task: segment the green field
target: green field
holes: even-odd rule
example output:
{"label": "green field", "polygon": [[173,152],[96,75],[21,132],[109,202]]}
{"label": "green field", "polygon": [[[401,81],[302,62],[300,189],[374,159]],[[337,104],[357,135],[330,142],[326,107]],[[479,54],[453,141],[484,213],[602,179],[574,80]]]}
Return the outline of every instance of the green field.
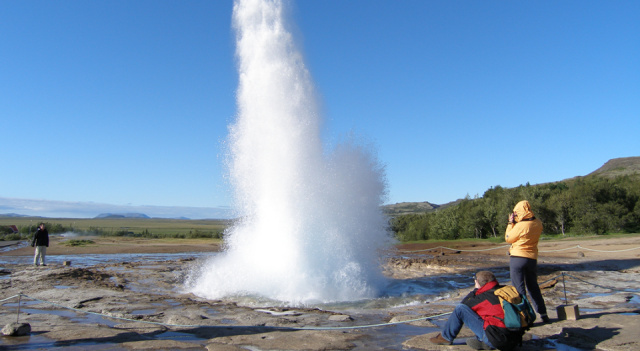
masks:
{"label": "green field", "polygon": [[11,225],[17,226],[21,234],[34,233],[39,223],[44,222],[51,234],[73,231],[74,232],[112,236],[171,237],[220,237],[225,229],[232,223],[227,220],[195,220],[147,218],[94,218],[88,219],[66,218],[15,217],[0,217],[0,228],[5,230]]}

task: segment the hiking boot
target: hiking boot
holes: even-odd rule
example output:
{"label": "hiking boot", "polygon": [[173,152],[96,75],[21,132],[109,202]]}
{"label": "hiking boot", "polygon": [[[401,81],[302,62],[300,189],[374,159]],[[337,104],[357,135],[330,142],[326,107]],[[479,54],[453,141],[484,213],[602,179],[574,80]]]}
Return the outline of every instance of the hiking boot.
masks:
{"label": "hiking boot", "polygon": [[481,341],[476,338],[469,338],[466,340],[466,344],[473,349],[478,350],[492,350],[495,348],[493,348],[487,344]]}
{"label": "hiking boot", "polygon": [[431,343],[438,345],[451,345],[452,343],[453,342],[446,339],[439,333],[436,336],[429,339]]}
{"label": "hiking boot", "polygon": [[542,323],[545,324],[551,323],[550,318],[546,315],[541,315]]}

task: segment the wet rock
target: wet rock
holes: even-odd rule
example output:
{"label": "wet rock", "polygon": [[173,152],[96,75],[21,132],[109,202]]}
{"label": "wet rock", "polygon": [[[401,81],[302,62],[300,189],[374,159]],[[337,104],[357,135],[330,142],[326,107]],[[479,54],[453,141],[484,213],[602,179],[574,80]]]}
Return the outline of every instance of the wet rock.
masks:
{"label": "wet rock", "polygon": [[179,350],[181,349],[192,350],[196,348],[201,349],[200,343],[193,343],[180,341],[170,340],[152,340],[144,341],[140,341],[126,342],[122,344],[125,348],[132,350],[158,350],[156,349],[165,350]]}
{"label": "wet rock", "polygon": [[619,306],[627,303],[627,294],[623,293],[619,293],[617,294],[613,293],[609,294],[592,292],[597,295],[582,299],[578,299],[572,304],[580,305],[584,308],[601,308],[608,305],[617,305]]}
{"label": "wet rock", "polygon": [[453,345],[436,345],[430,342],[430,338],[436,336],[436,333],[432,333],[420,335],[410,338],[401,344],[406,348],[431,351],[436,350],[469,350],[469,348],[465,342],[466,338],[473,337],[475,336],[469,329],[463,328],[454,341]]}
{"label": "wet rock", "polygon": [[206,346],[207,351],[244,351],[247,349],[232,345],[223,344],[215,343],[211,343]]}
{"label": "wet rock", "polygon": [[396,323],[405,322],[410,325],[422,327],[428,327],[437,328],[437,325],[425,318],[420,319],[420,317],[415,315],[399,315],[393,317],[388,323]]}
{"label": "wet rock", "polygon": [[554,287],[558,282],[557,279],[553,279],[539,285],[540,289],[546,289]]}
{"label": "wet rock", "polygon": [[238,333],[234,335],[218,337],[211,341],[217,344],[225,344],[243,347],[247,349],[250,347],[254,347],[264,350],[297,350],[314,351],[337,350],[352,350],[355,346],[353,341],[362,337],[361,334],[354,332],[330,331],[315,331],[304,330],[300,331],[273,331],[255,334],[251,333]]}
{"label": "wet rock", "polygon": [[257,309],[254,311],[259,312],[268,313],[275,316],[299,316],[303,313],[293,310],[291,310],[287,308],[283,308],[273,307],[275,308],[261,309]]}
{"label": "wet rock", "polygon": [[103,297],[101,296],[97,296],[99,297],[88,298],[90,299],[84,299],[76,303],[77,304],[73,307],[80,309],[80,308],[84,308],[86,303],[91,302],[98,301],[102,299]]}
{"label": "wet rock", "polygon": [[107,310],[102,309],[100,313],[106,316],[112,317],[120,319],[130,319],[130,317],[132,316],[122,312],[114,312]]}
{"label": "wet rock", "polygon": [[430,343],[429,338],[435,336],[435,334],[431,335],[429,334],[425,334],[423,335],[419,335],[411,338],[405,341],[402,345],[407,348],[422,349],[426,349],[431,348],[435,349],[436,346],[434,344]]}
{"label": "wet rock", "polygon": [[352,317],[348,315],[344,315],[340,314],[341,315],[332,315],[327,318],[331,321],[336,321],[341,322],[352,321],[353,319]]}
{"label": "wet rock", "polygon": [[183,314],[170,314],[166,315],[164,319],[164,323],[171,325],[200,325],[204,323],[204,322],[210,318],[199,314],[183,312]]}
{"label": "wet rock", "polygon": [[2,334],[5,336],[22,336],[29,335],[31,331],[31,327],[29,323],[10,323],[5,326],[2,330]]}

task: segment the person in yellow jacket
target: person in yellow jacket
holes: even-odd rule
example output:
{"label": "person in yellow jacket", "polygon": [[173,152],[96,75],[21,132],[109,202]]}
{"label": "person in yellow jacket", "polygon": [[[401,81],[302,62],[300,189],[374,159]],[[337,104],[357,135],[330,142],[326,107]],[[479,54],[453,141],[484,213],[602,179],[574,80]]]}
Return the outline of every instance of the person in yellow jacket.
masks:
{"label": "person in yellow jacket", "polygon": [[519,293],[526,297],[526,290],[528,290],[532,300],[532,304],[544,323],[550,322],[547,312],[546,307],[537,279],[538,242],[543,229],[542,222],[534,216],[528,201],[524,200],[517,203],[509,217],[509,222],[506,229],[505,236],[505,242],[512,244],[509,249],[510,261],[510,273],[512,285],[516,288]]}

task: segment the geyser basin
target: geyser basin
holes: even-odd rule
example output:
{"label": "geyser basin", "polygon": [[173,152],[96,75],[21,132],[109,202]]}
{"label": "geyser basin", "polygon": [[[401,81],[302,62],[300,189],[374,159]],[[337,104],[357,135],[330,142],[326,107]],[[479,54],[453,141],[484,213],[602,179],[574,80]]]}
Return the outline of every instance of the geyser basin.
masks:
{"label": "geyser basin", "polygon": [[226,249],[224,253],[194,270],[187,282],[188,291],[210,299],[234,296],[260,296],[285,302],[292,305],[357,300],[376,296],[383,282],[378,259],[380,250],[389,244],[385,218],[380,209],[386,194],[386,182],[383,169],[370,150],[349,140],[331,150],[324,150],[320,136],[320,119],[311,78],[285,21],[286,9],[281,1],[239,0],[234,3],[233,18],[236,31],[239,84],[237,96],[238,112],[236,122],[230,127],[228,167],[235,198],[235,205],[240,221],[226,232]]}

